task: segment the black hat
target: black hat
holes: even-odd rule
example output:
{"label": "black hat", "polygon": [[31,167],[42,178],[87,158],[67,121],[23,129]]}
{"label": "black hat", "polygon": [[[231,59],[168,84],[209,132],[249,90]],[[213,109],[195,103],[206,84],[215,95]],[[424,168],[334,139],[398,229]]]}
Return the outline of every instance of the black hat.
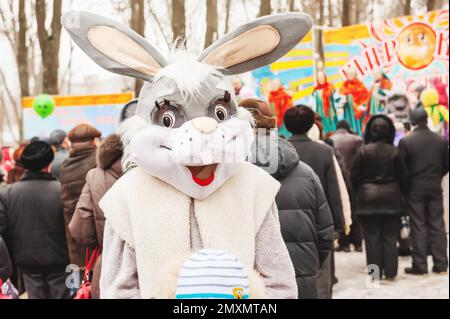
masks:
{"label": "black hat", "polygon": [[424,108],[420,107],[417,108],[411,111],[410,116],[410,120],[412,125],[425,124],[427,124],[428,116],[428,114]]}
{"label": "black hat", "polygon": [[26,146],[23,152],[21,157],[21,161],[25,168],[31,171],[37,172],[48,166],[53,161],[54,157],[54,153],[51,147],[47,142],[41,141],[36,141]]}

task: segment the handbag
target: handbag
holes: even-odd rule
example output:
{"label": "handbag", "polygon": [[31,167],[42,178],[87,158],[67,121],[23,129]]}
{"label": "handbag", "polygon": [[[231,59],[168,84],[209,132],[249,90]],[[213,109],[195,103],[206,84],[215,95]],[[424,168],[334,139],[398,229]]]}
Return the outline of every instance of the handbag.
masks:
{"label": "handbag", "polygon": [[93,268],[97,261],[100,252],[99,247],[96,247],[92,252],[92,254],[89,259],[89,248],[86,249],[86,255],[85,268],[82,281],[79,288],[76,293],[74,297],[74,299],[91,299],[91,280],[90,275]]}
{"label": "handbag", "polygon": [[18,291],[14,286],[9,279],[5,282],[3,282],[0,278],[0,300],[3,299],[19,299],[19,295]]}

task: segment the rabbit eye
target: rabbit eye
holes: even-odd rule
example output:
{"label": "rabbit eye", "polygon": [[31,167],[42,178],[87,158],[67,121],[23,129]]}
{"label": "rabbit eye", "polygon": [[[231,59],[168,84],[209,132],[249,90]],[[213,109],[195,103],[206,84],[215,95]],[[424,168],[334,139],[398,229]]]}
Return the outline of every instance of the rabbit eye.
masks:
{"label": "rabbit eye", "polygon": [[166,128],[171,128],[174,126],[175,122],[175,116],[172,111],[168,111],[164,113],[162,117],[162,122],[163,126],[168,127]]}
{"label": "rabbit eye", "polygon": [[211,101],[208,111],[208,116],[213,118],[217,120],[218,122],[222,122],[227,120],[236,113],[236,107],[234,103],[231,99],[230,95],[226,90],[224,96],[220,96],[215,99]]}
{"label": "rabbit eye", "polygon": [[215,106],[215,116],[218,121],[221,122],[227,119],[228,117],[228,112],[226,108],[223,105],[219,104]]}
{"label": "rabbit eye", "polygon": [[182,107],[171,102],[166,100],[160,102],[155,102],[155,108],[152,114],[152,118],[154,123],[160,126],[168,128],[177,128],[184,124],[186,120]]}

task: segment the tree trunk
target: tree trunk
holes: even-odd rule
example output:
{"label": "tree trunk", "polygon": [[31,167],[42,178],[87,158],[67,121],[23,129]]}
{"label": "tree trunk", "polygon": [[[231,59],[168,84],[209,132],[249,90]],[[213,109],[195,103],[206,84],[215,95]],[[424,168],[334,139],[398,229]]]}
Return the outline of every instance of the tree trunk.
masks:
{"label": "tree trunk", "polygon": [[[318,28],[320,29],[315,30],[316,34],[316,44],[315,42],[316,48],[316,52],[318,53],[319,57],[319,61],[322,62],[324,61],[324,57],[323,38],[323,32],[322,28]],[[320,27],[323,27],[325,22],[325,0],[318,0],[319,4],[319,20],[318,22]]]}
{"label": "tree trunk", "polygon": [[61,22],[62,0],[53,0],[53,15],[51,25],[51,33],[49,34],[46,28],[46,0],[36,0],[35,6],[36,8],[36,17],[38,37],[41,50],[43,67],[43,92],[50,94],[59,94],[58,83],[59,57],[61,30]]}
{"label": "tree trunk", "polygon": [[272,10],[271,8],[271,4],[270,0],[260,0],[260,7],[259,11],[258,16],[259,17],[267,15],[270,15]]}
{"label": "tree trunk", "polygon": [[217,38],[218,23],[217,8],[217,0],[207,0],[207,13],[206,20],[207,24],[205,38],[204,47],[206,48],[210,46]]}
{"label": "tree trunk", "polygon": [[228,33],[229,29],[229,23],[230,13],[232,2],[232,0],[226,0],[225,9],[226,9],[225,24],[225,28],[224,32],[225,34]]}
{"label": "tree trunk", "polygon": [[437,1],[435,0],[428,0],[426,1],[427,11],[432,11],[436,9],[437,5]]}
{"label": "tree trunk", "polygon": [[[144,37],[145,37],[145,4],[144,0],[130,0],[131,14],[130,26],[135,32]],[[135,97],[138,97],[142,88],[143,84],[143,80],[135,79],[135,85],[134,89],[135,93]]]}
{"label": "tree trunk", "polygon": [[295,0],[289,0],[289,12],[294,12],[295,10]]}
{"label": "tree trunk", "polygon": [[405,0],[404,7],[404,9],[403,14],[406,15],[411,15],[411,0]]}
{"label": "tree trunk", "polygon": [[328,4],[327,2],[328,8],[328,24],[330,27],[334,25],[334,17],[333,4],[332,0],[328,0]]}
{"label": "tree trunk", "polygon": [[343,0],[342,6],[342,10],[341,21],[342,26],[348,26],[352,24],[351,17],[351,7],[352,1],[350,0]]}
{"label": "tree trunk", "polygon": [[17,56],[16,56],[18,68],[18,72],[21,91],[21,95],[22,97],[30,95],[29,81],[28,62],[28,50],[26,42],[27,36],[27,28],[28,30],[27,20],[25,12],[25,0],[19,0],[19,24],[18,43]]}
{"label": "tree trunk", "polygon": [[363,21],[364,17],[362,14],[365,9],[367,4],[362,2],[363,1],[356,1],[352,4],[354,4],[354,12],[355,14],[353,24],[359,24]]}
{"label": "tree trunk", "polygon": [[173,40],[174,42],[181,38],[185,37],[186,28],[185,15],[185,1],[183,0],[172,0],[172,22],[171,20],[173,35]]}

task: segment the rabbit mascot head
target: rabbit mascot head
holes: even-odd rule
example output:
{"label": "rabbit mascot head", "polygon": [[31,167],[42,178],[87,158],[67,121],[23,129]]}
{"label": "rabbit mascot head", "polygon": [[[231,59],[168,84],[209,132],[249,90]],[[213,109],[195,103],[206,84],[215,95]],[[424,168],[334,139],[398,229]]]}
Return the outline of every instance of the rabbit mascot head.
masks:
{"label": "rabbit mascot head", "polygon": [[176,52],[170,59],[163,56],[145,39],[130,29],[106,18],[85,12],[73,12],[63,16],[63,25],[77,45],[100,66],[112,72],[144,80],[145,84],[139,97],[137,115],[124,124],[122,130],[127,164],[131,161],[156,177],[195,199],[205,199],[227,181],[237,170],[246,157],[252,142],[251,115],[236,106],[233,87],[227,76],[247,72],[274,62],[296,46],[312,27],[310,16],[299,13],[290,13],[263,17],[242,26],[224,36],[202,52],[197,58],[183,52]]}

